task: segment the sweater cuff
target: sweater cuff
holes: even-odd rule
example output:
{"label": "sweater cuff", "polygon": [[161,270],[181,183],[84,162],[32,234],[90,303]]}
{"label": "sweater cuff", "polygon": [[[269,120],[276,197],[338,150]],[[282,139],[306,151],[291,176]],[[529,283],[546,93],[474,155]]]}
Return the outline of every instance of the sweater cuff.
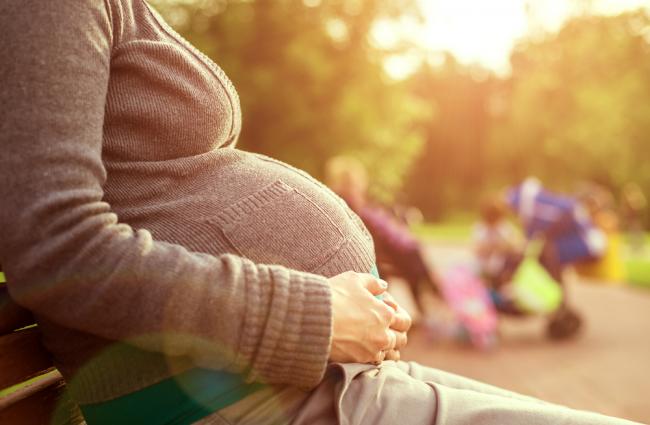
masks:
{"label": "sweater cuff", "polygon": [[321,276],[289,270],[282,267],[272,266],[268,267],[258,266],[256,273],[259,279],[257,287],[259,297],[257,306],[253,308],[245,318],[241,353],[246,357],[249,368],[248,380],[274,384],[288,384],[306,389],[314,388],[322,379],[326,368],[331,346],[332,320],[331,291],[327,279]]}

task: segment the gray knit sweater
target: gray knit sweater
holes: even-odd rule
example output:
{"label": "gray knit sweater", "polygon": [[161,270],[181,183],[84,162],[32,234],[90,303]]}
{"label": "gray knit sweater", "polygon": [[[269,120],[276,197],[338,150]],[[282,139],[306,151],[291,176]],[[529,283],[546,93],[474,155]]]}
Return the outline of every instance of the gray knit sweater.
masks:
{"label": "gray knit sweater", "polygon": [[2,0],[0,10],[0,262],[6,269],[11,297],[34,312],[44,333],[44,339],[79,403],[90,403],[111,399],[159,381],[179,371],[198,366],[247,373],[248,378],[312,388],[321,379],[328,358],[331,333],[331,296],[325,278],[349,269],[367,273],[374,262],[372,242],[364,227],[339,198],[306,174],[276,160],[234,149],[241,122],[238,96],[222,70],[173,32],[143,0]]}

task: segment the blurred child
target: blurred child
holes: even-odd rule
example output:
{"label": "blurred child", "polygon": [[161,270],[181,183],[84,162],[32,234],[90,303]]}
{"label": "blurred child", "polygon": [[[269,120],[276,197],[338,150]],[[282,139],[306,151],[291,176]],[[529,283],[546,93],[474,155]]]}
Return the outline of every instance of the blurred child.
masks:
{"label": "blurred child", "polygon": [[632,248],[637,251],[642,251],[644,246],[645,239],[643,225],[648,203],[644,194],[639,185],[633,182],[629,182],[624,186],[621,197],[621,214],[623,221],[624,229],[628,235],[629,242]]}
{"label": "blurred child", "polygon": [[473,235],[474,248],[479,264],[481,274],[491,287],[499,288],[509,281],[517,265],[521,259],[522,246],[518,231],[507,219],[507,208],[501,197],[493,196],[482,201],[480,213],[481,221],[475,225]]}

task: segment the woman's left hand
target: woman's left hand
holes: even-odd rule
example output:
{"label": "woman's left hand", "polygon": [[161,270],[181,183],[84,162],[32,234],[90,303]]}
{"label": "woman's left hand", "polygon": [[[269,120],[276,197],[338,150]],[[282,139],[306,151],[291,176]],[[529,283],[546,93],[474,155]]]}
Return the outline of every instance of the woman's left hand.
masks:
{"label": "woman's left hand", "polygon": [[389,328],[395,333],[396,339],[395,348],[386,352],[385,360],[393,360],[397,361],[400,360],[400,351],[408,342],[407,333],[412,324],[412,320],[407,311],[402,308],[388,292],[383,293],[383,301],[388,305],[395,310],[395,314],[394,319]]}

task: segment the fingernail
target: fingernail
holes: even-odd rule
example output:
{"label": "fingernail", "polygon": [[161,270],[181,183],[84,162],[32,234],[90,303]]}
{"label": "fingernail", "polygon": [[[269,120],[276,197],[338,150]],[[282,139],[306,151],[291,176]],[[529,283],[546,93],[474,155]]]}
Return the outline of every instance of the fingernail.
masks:
{"label": "fingernail", "polygon": [[385,289],[388,287],[388,283],[384,280],[383,279],[379,279],[379,282],[381,286]]}

